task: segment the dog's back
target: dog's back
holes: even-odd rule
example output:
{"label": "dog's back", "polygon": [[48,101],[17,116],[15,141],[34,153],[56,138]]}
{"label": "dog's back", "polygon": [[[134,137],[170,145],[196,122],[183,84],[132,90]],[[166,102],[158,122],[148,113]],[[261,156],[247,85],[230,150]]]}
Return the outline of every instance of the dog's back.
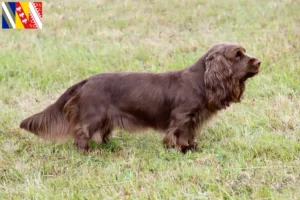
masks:
{"label": "dog's back", "polygon": [[[119,127],[129,131],[133,131],[137,129],[149,127],[160,130],[166,130],[168,126],[171,113],[175,103],[176,94],[180,85],[176,85],[174,79],[180,78],[181,71],[174,72],[153,74],[155,73],[115,73],[101,74],[91,77],[74,98],[73,102],[68,104],[64,109],[69,113],[75,113],[79,116],[74,117],[70,116],[68,118],[75,118],[87,127],[98,127],[92,128],[91,132],[98,132],[93,129],[112,129],[115,127]],[[79,112],[69,112],[68,110],[74,110],[74,105]]]}

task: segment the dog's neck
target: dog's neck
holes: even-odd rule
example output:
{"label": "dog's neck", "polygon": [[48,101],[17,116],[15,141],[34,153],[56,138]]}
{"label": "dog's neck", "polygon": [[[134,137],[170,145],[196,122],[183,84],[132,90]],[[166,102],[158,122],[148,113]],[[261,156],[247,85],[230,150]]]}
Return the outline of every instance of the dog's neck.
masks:
{"label": "dog's neck", "polygon": [[[185,69],[192,73],[197,75],[199,80],[205,80],[203,79],[206,69],[205,60],[207,56],[207,54],[206,54],[199,58],[199,59],[196,63]],[[197,81],[195,82],[200,82],[198,81]]]}
{"label": "dog's neck", "polygon": [[205,101],[205,87],[204,82],[205,66],[204,59],[202,58],[200,58],[196,63],[190,66],[183,70],[183,79],[191,84],[191,86],[194,90],[194,92],[198,94],[199,98],[202,98],[198,100],[202,101],[200,100]]}
{"label": "dog's neck", "polygon": [[204,75],[206,70],[205,61],[206,55],[205,55],[201,57],[196,63],[185,69],[188,73],[190,73],[195,80],[195,83],[199,83],[198,84],[203,86],[204,84]]}

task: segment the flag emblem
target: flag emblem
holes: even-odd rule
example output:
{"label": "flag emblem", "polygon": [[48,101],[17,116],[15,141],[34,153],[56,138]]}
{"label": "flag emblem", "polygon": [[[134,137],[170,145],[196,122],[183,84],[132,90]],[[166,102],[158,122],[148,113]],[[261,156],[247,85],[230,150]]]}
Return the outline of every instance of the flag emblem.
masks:
{"label": "flag emblem", "polygon": [[41,29],[42,27],[42,2],[2,2],[2,29]]}

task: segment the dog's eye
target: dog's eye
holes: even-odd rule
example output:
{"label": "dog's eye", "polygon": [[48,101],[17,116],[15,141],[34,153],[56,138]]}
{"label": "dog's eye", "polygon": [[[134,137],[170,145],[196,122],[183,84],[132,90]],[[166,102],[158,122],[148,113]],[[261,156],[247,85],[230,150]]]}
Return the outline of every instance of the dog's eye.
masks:
{"label": "dog's eye", "polygon": [[241,51],[237,51],[236,56],[235,56],[237,60],[240,60],[242,58],[243,54]]}

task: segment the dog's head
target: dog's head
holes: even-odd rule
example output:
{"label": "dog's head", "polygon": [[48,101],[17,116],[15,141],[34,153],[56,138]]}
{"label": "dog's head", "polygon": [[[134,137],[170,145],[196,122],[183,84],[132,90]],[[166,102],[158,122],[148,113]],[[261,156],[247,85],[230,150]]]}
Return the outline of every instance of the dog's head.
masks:
{"label": "dog's head", "polygon": [[228,107],[230,102],[239,102],[241,98],[245,88],[245,81],[249,78],[253,77],[259,72],[260,64],[259,60],[251,56],[246,54],[246,50],[241,45],[233,43],[219,43],[211,48],[206,55],[205,60],[205,65],[206,69],[204,79],[205,86],[206,92],[206,100],[207,106],[211,109],[215,110],[219,110]]}

